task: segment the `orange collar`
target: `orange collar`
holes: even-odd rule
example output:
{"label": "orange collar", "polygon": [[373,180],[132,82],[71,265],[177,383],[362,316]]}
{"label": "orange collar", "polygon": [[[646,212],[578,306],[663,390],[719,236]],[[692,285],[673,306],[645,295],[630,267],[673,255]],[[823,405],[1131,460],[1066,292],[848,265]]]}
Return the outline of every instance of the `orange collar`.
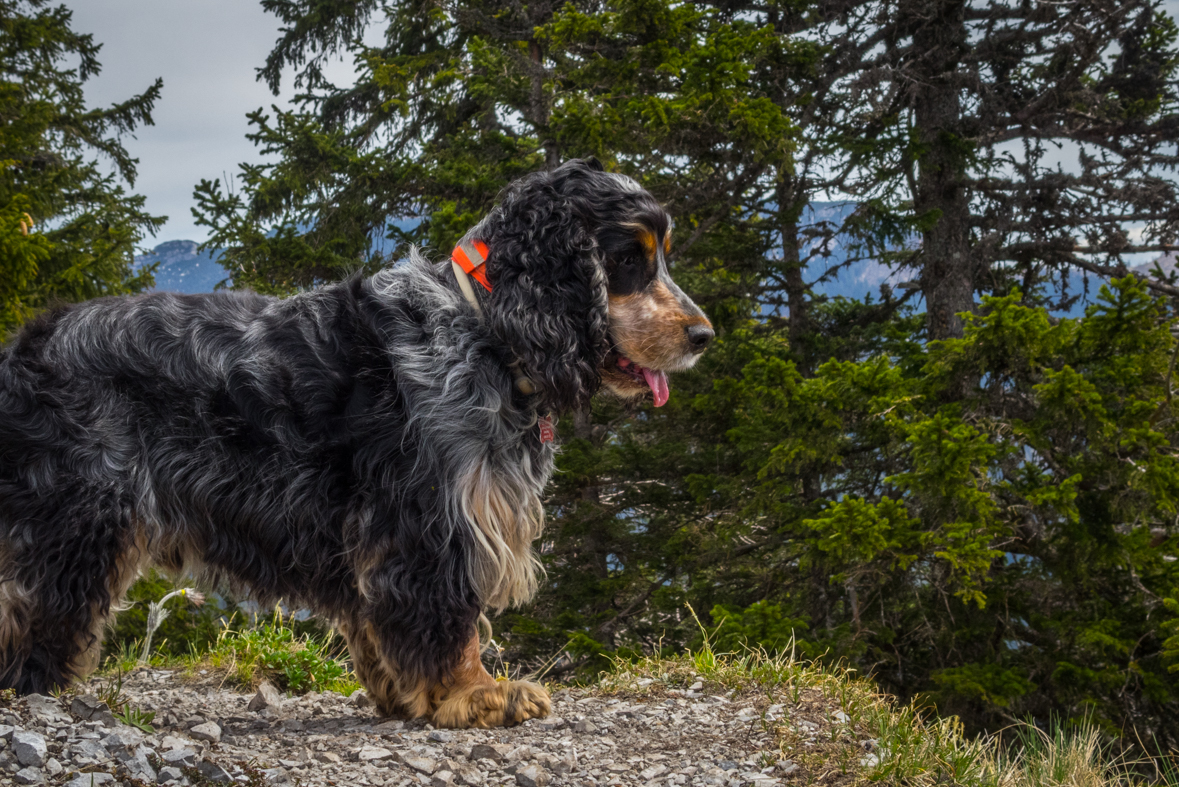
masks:
{"label": "orange collar", "polygon": [[492,288],[487,278],[485,264],[489,251],[487,246],[482,240],[475,240],[461,242],[452,252],[452,259],[462,270],[466,274],[480,283],[490,293]]}

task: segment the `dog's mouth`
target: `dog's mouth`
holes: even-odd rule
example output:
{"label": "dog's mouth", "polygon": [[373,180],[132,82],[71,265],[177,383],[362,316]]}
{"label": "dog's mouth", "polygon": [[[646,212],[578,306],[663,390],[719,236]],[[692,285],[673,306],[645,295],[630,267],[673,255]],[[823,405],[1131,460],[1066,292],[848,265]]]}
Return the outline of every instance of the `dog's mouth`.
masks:
{"label": "dog's mouth", "polygon": [[615,353],[608,358],[604,371],[605,380],[615,392],[625,396],[635,396],[650,391],[656,407],[664,406],[669,398],[669,384],[666,372],[643,366],[620,354]]}

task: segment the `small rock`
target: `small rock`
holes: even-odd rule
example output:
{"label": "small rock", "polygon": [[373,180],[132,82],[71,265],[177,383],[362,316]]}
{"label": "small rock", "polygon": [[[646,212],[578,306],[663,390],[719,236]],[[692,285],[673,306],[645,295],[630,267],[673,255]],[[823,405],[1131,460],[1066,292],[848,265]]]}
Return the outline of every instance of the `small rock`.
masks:
{"label": "small rock", "polygon": [[148,760],[146,755],[140,755],[125,762],[125,766],[132,776],[142,781],[153,782],[157,780],[157,774],[155,770]]}
{"label": "small rock", "polygon": [[723,771],[732,771],[737,769],[739,765],[735,762],[725,760],[717,762],[717,766]]}
{"label": "small rock", "polygon": [[529,765],[517,770],[515,777],[516,784],[520,787],[545,787],[549,782],[550,778],[547,772],[535,765]]}
{"label": "small rock", "polygon": [[0,739],[7,741],[10,741],[16,728],[13,726],[5,724],[0,724]]}
{"label": "small rock", "polygon": [[326,752],[318,752],[314,755],[316,760],[321,762],[334,764],[342,762],[342,758],[337,754],[333,752]]}
{"label": "small rock", "polygon": [[73,721],[64,711],[60,703],[55,698],[37,694],[29,694],[25,699],[28,709],[41,720],[47,723],[60,722],[68,724]]}
{"label": "small rock", "polygon": [[133,753],[143,740],[143,734],[134,728],[123,728],[106,736],[102,741],[102,745],[115,756],[128,752]]}
{"label": "small rock", "polygon": [[158,784],[164,784],[171,781],[178,781],[184,778],[183,772],[178,768],[171,766],[160,768],[157,779]]}
{"label": "small rock", "polygon": [[20,765],[40,768],[44,764],[47,757],[47,748],[45,738],[38,733],[26,731],[13,732],[12,739],[13,752]]}
{"label": "small rock", "polygon": [[704,688],[704,683],[698,679],[689,687],[688,691],[700,691]]}
{"label": "small rock", "polygon": [[162,740],[161,747],[166,750],[173,750],[185,748],[190,743],[185,739],[170,735],[165,735]]}
{"label": "small rock", "polygon": [[54,777],[60,775],[64,769],[63,765],[55,758],[49,758],[45,764],[44,769],[50,776]]}
{"label": "small rock", "polygon": [[640,772],[640,777],[645,781],[649,781],[665,774],[668,772],[668,767],[657,764],[651,766]]}
{"label": "small rock", "polygon": [[202,760],[197,767],[199,771],[207,780],[215,782],[226,782],[233,781],[231,777],[225,770],[215,763],[209,760]]}
{"label": "small rock", "polygon": [[784,775],[788,775],[798,770],[799,766],[791,760],[782,760],[777,763],[778,768]]}
{"label": "small rock", "polygon": [[109,759],[109,754],[96,740],[82,740],[69,747],[72,757],[76,764],[83,765],[99,763]]}
{"label": "small rock", "polygon": [[283,703],[283,698],[279,691],[269,682],[264,681],[258,688],[257,692],[247,705],[247,711],[254,712],[259,712],[266,709],[280,710]]}
{"label": "small rock", "polygon": [[379,735],[391,734],[402,730],[405,726],[405,722],[400,720],[390,720],[377,725],[373,728],[373,732]]}
{"label": "small rock", "polygon": [[836,721],[841,723],[845,723],[849,720],[849,716],[844,712],[840,710],[836,710],[832,716]]}
{"label": "small rock", "polygon": [[486,781],[486,774],[481,771],[477,768],[467,764],[456,764],[453,772],[458,782],[469,787],[482,787]]}
{"label": "small rock", "polygon": [[39,769],[32,767],[26,767],[14,773],[14,779],[17,784],[28,785],[41,784],[44,780],[42,773]]}
{"label": "small rock", "polygon": [[187,748],[169,750],[163,754],[162,759],[167,765],[178,767],[191,767],[195,766],[196,760],[196,751],[186,747]]}
{"label": "small rock", "polygon": [[538,720],[537,725],[543,731],[556,731],[564,728],[568,724],[565,720],[556,716],[550,716],[546,718]]}
{"label": "small rock", "polygon": [[220,742],[222,730],[215,722],[207,722],[193,727],[188,731],[195,739],[215,743]]}
{"label": "small rock", "polygon": [[403,755],[401,761],[412,769],[427,775],[433,774],[437,769],[437,764],[434,760],[424,757],[413,755]]}
{"label": "small rock", "polygon": [[599,728],[592,721],[586,720],[576,722],[573,726],[573,731],[580,733],[592,733],[597,732]]}
{"label": "small rock", "polygon": [[867,768],[873,768],[879,765],[879,758],[877,754],[873,753],[869,753],[859,761],[861,766]]}
{"label": "small rock", "polygon": [[448,787],[453,783],[455,778],[452,772],[446,770],[442,770],[435,773],[431,778],[431,783],[432,787]]}
{"label": "small rock", "polygon": [[109,726],[115,725],[115,719],[107,703],[92,695],[80,695],[73,698],[70,707],[70,712],[82,720],[93,721],[99,721]]}
{"label": "small rock", "polygon": [[375,704],[365,691],[361,690],[358,690],[349,697],[349,704],[359,709],[365,709],[371,707]]}
{"label": "small rock", "polygon": [[434,742],[447,743],[451,742],[454,738],[453,733],[445,730],[434,730],[428,733],[427,739]]}
{"label": "small rock", "polygon": [[375,761],[383,760],[392,757],[392,752],[386,748],[370,746],[363,746],[358,753],[358,760],[362,762]]}
{"label": "small rock", "polygon": [[504,744],[489,744],[481,743],[473,746],[467,756],[469,760],[476,761],[482,759],[487,759],[497,763],[503,763],[511,750],[511,746]]}
{"label": "small rock", "polygon": [[70,781],[66,785],[66,787],[97,787],[114,782],[115,778],[112,774],[99,772],[93,773],[79,773]]}

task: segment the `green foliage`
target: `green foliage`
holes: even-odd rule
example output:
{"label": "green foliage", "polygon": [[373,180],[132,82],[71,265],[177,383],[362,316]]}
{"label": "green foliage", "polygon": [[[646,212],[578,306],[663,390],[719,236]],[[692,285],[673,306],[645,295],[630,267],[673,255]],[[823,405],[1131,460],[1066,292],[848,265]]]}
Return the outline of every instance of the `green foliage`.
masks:
{"label": "green foliage", "polygon": [[233,682],[246,688],[251,688],[268,679],[281,689],[300,694],[309,691],[335,691],[347,695],[360,688],[343,657],[345,647],[330,636],[300,633],[291,619],[284,619],[281,609],[276,609],[271,619],[252,626],[234,626],[227,622],[216,640],[207,651],[194,651],[190,655],[190,669],[195,669],[198,665],[226,671]]}
{"label": "green foliage", "polygon": [[155,729],[151,726],[151,722],[155,720],[155,711],[145,711],[131,706],[127,706],[122,713],[116,715],[115,718],[130,726],[134,727],[148,734],[154,733]]}
{"label": "green foliage", "polygon": [[[151,110],[163,86],[158,79],[144,93],[103,110],[86,106],[83,95],[84,83],[100,72],[97,43],[70,28],[71,12],[65,7],[48,8],[48,0],[1,0],[0,5],[0,143],[0,337],[40,309],[57,301],[77,301],[104,295],[137,292],[152,284],[151,270],[131,271],[136,244],[165,220],[143,212],[144,198],[124,191],[123,182],[133,186],[136,162],[123,147],[121,137],[143,124],[151,125]],[[113,173],[96,157],[100,156],[113,166]]]}
{"label": "green foliage", "polygon": [[717,625],[710,638],[711,647],[721,652],[735,653],[750,647],[758,647],[772,653],[795,651],[796,633],[805,632],[808,627],[805,619],[788,617],[781,605],[759,600],[745,609],[717,604],[709,613]]}

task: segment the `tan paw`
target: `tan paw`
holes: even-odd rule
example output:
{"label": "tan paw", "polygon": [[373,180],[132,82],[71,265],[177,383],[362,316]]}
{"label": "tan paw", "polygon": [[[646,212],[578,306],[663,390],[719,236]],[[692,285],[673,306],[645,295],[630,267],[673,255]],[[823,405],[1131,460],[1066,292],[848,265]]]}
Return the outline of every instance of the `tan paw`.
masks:
{"label": "tan paw", "polygon": [[547,691],[540,685],[524,681],[501,681],[496,683],[470,688],[445,698],[432,715],[432,721],[436,726],[454,728],[512,726],[531,718],[543,718],[549,714],[551,705]]}

